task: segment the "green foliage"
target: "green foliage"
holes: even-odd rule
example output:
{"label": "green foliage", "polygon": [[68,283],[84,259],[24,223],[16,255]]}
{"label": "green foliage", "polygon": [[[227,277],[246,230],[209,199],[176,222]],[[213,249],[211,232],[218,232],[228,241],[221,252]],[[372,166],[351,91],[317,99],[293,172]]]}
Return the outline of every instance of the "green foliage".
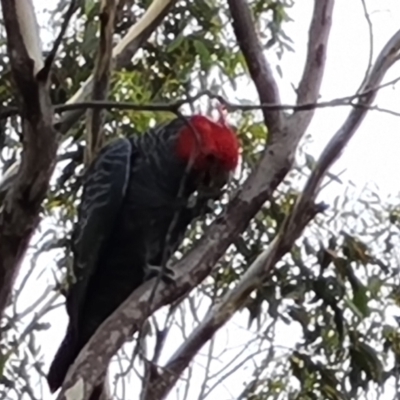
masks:
{"label": "green foliage", "polygon": [[[399,244],[400,214],[397,200],[385,201],[371,188],[358,193],[350,187],[342,195],[329,199],[330,209],[310,225],[288,255],[281,260],[259,290],[250,296],[245,308],[239,313],[248,323],[247,330],[268,339],[268,363],[254,359],[254,378],[248,380],[244,398],[249,400],[276,399],[362,399],[367,391],[372,393],[398,374],[400,358],[400,334],[390,315],[390,307],[400,305],[396,248]],[[246,75],[246,67],[231,30],[226,3],[216,0],[180,1],[140,52],[125,69],[113,73],[110,100],[140,103],[165,103],[185,98],[207,88],[231,100],[234,92],[238,102],[244,101],[243,84],[250,84]],[[8,311],[8,319],[2,327],[5,339],[0,350],[0,395],[7,395],[12,388],[12,398],[18,398],[32,381],[27,370],[38,378],[43,376],[43,349],[34,339],[48,327],[39,322],[53,307],[65,287],[64,277],[70,258],[67,244],[79,199],[84,145],[84,120],[78,122],[60,150],[61,161],[42,212],[45,218],[28,254],[33,263],[24,269],[14,294],[14,304]],[[220,261],[217,269],[182,306],[191,309],[193,298],[206,298],[212,304],[234,286],[257,256],[275,237],[285,217],[290,211],[314,162],[312,155],[304,153],[304,147],[298,157],[298,165]],[[85,0],[63,40],[52,79],[52,99],[55,104],[63,103],[76,92],[92,71],[97,44],[99,1]],[[251,3],[265,48],[282,56],[283,52],[291,49],[291,42],[284,32],[285,22],[289,21],[291,1],[256,0]],[[259,113],[237,113],[233,116],[243,148],[243,163],[240,175],[231,183],[231,189],[238,188],[255,166],[265,145],[268,133]],[[148,126],[171,119],[174,114],[157,112],[112,111],[107,113],[106,138],[144,132]],[[7,168],[19,154],[19,119],[13,116],[7,124],[0,123],[0,146],[2,167]],[[149,5],[149,1],[120,0],[115,37],[120,38]],[[0,27],[0,105],[15,105],[4,39],[4,30]],[[48,283],[50,289],[35,308],[17,311],[18,297],[33,275],[38,282]],[[192,227],[177,258],[192,247],[215,216]],[[48,13],[53,24],[45,27],[53,34],[57,31],[69,1],[60,0],[56,9]],[[297,329],[298,337],[294,344],[282,349],[277,332],[290,336],[291,329]],[[210,111],[209,101],[186,105],[185,112]],[[38,271],[39,257],[51,254],[52,262]],[[219,214],[227,202],[227,197],[215,206],[215,215]],[[331,174],[328,185],[340,185],[340,179]]]}

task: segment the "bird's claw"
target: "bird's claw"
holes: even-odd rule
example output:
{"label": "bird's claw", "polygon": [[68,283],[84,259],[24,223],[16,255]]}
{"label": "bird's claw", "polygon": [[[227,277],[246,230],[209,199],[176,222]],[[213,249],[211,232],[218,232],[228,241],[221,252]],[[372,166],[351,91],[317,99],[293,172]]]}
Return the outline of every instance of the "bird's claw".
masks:
{"label": "bird's claw", "polygon": [[175,279],[174,272],[172,268],[168,266],[161,266],[147,265],[146,273],[145,275],[145,279],[146,281],[151,279],[157,277],[161,276],[161,280],[165,283],[167,284],[171,284],[175,283]]}
{"label": "bird's claw", "polygon": [[196,196],[192,195],[189,199],[186,205],[187,209],[192,210],[194,218],[195,217],[211,213],[214,211],[214,203],[213,199],[206,196],[202,196],[198,195]]}

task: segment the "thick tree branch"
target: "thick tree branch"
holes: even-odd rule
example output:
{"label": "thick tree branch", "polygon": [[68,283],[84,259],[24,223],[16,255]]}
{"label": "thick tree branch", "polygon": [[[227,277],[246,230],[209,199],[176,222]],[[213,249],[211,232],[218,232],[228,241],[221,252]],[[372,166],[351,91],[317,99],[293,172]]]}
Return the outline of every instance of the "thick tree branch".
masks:
{"label": "thick tree branch", "polygon": [[[58,400],[67,400],[73,395],[80,400],[88,399],[99,377],[104,373],[111,358],[127,339],[142,326],[147,317],[163,306],[185,295],[208,276],[216,263],[236,237],[245,229],[249,221],[269,198],[291,168],[295,151],[299,142],[307,127],[305,123],[302,130],[286,124],[280,111],[264,112],[265,121],[268,125],[272,140],[265,151],[260,163],[228,206],[226,212],[211,225],[206,234],[192,250],[175,266],[176,276],[176,284],[172,287],[167,287],[161,282],[154,292],[155,279],[145,283],[132,294],[99,328],[69,370]],[[269,67],[263,55],[261,46],[255,33],[247,5],[241,1],[229,0],[230,5],[238,11],[234,15],[236,30],[252,76],[257,82],[256,86],[261,103],[269,103],[280,104],[279,95]],[[251,44],[247,38],[245,28],[251,33]],[[242,19],[245,12],[249,18],[244,18],[243,23],[235,20]],[[249,53],[246,46],[253,50]]]}
{"label": "thick tree branch", "polygon": [[[255,30],[255,23],[252,17],[251,12],[246,0],[228,0],[232,21],[233,28],[241,50],[245,58],[249,71],[251,77],[256,87],[261,103],[271,103],[280,104],[280,97],[278,87],[273,77],[270,66],[263,54],[264,52]],[[270,112],[263,110],[264,118],[268,130],[271,134],[282,131],[283,121],[283,113],[278,111]]]}
{"label": "thick tree branch", "polygon": [[[101,5],[100,18],[100,33],[99,46],[93,76],[93,82],[92,99],[99,101],[105,100],[108,96],[110,76],[112,65],[112,47],[114,28],[114,23],[118,1],[116,0],[103,0]],[[103,145],[103,137],[104,109],[89,109],[87,113],[86,136],[87,134],[86,161],[88,165],[94,158]]]}
{"label": "thick tree branch", "polygon": [[20,113],[22,118],[23,146],[21,165],[12,190],[7,195],[0,216],[0,319],[8,302],[14,281],[31,236],[38,224],[40,207],[48,189],[48,185],[55,163],[57,144],[56,134],[53,128],[53,118],[52,107],[48,89],[48,83],[46,79],[39,79],[38,73],[43,67],[39,31],[32,2],[24,0],[1,0],[4,20],[7,36],[8,51],[14,80],[17,88]]}
{"label": "thick tree branch", "polygon": [[[315,103],[318,99],[326,62],[327,45],[332,21],[332,16],[334,0],[314,0],[314,7],[312,19],[309,31],[307,56],[306,63],[298,89],[297,104],[300,105],[306,103]],[[292,123],[298,126],[302,129],[303,126],[308,126],[314,114],[314,109],[306,113],[294,113],[292,117]]]}
{"label": "thick tree branch", "polygon": [[[374,99],[377,92],[371,92],[360,101],[361,107],[352,110],[342,127],[334,136],[326,146],[293,209],[282,225],[280,231],[267,250],[260,254],[244,275],[236,287],[232,290],[209,312],[201,323],[175,353],[167,363],[158,377],[149,384],[149,390],[144,400],[160,400],[164,398],[175,384],[184,370],[202,347],[231,317],[234,313],[240,309],[252,291],[260,287],[260,282],[264,281],[277,262],[290,250],[307,225],[315,216],[318,212],[323,211],[324,207],[315,205],[315,200],[324,176],[332,165],[339,157],[346,145],[354,134],[367,113],[367,107]],[[400,53],[400,30],[388,43],[382,51],[363,89],[364,91],[379,84],[390,67],[398,60]]]}

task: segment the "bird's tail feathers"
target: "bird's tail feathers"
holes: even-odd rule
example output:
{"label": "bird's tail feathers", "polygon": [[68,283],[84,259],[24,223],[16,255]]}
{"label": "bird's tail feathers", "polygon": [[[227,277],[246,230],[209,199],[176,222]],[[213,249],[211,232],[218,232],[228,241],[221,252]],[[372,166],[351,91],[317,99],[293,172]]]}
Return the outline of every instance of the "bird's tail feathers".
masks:
{"label": "bird's tail feathers", "polygon": [[47,375],[47,379],[50,390],[53,393],[61,387],[65,378],[69,368],[73,363],[75,359],[78,355],[80,350],[74,337],[75,336],[71,327],[69,325],[64,339],[61,344],[54,358]]}

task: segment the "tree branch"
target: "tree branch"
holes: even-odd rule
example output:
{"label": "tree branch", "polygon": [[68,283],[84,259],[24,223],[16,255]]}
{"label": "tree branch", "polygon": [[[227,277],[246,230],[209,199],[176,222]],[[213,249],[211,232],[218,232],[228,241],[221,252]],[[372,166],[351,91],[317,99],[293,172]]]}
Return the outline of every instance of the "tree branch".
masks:
{"label": "tree branch", "polygon": [[[101,101],[87,101],[79,103],[63,104],[54,105],[53,109],[55,113],[62,113],[66,111],[81,109],[94,109],[148,111],[170,112],[179,115],[179,110],[183,105],[190,104],[205,96],[211,99],[217,100],[226,107],[228,112],[240,111],[245,112],[259,110],[274,111],[279,110],[306,111],[323,108],[342,106],[347,106],[354,107],[356,103],[354,101],[370,93],[393,85],[400,81],[400,76],[385,83],[350,96],[346,96],[324,101],[298,104],[285,104],[263,103],[250,104],[232,103],[222,96],[207,90],[202,91],[192,96],[187,97],[183,99],[167,103],[144,103],[140,104],[131,102]],[[0,112],[0,120],[16,115],[18,115],[18,108],[14,107],[8,107]],[[378,106],[365,106],[370,110],[375,110],[384,112],[399,116],[399,112],[382,108]],[[2,191],[2,182],[0,182],[0,191]],[[60,125],[56,122],[55,129]]]}
{"label": "tree branch", "polygon": [[[314,0],[314,7],[312,19],[309,31],[308,46],[306,62],[302,77],[300,81],[298,89],[297,104],[310,103],[317,102],[322,81],[323,74],[325,69],[327,46],[332,20],[332,16],[334,0]],[[291,119],[293,125],[298,126],[308,126],[314,114],[314,109],[306,113],[294,113]]]}
{"label": "tree branch", "polygon": [[365,75],[363,80],[360,86],[361,91],[368,77],[373,64],[374,44],[374,35],[372,22],[369,14],[367,5],[365,0],[361,0],[362,7],[364,12],[365,19],[367,23],[369,36],[369,48],[368,63]]}
{"label": "tree branch", "polygon": [[[100,18],[100,33],[99,46],[93,76],[93,81],[92,100],[101,101],[107,99],[108,95],[110,77],[112,65],[112,45],[114,29],[114,23],[118,1],[116,0],[103,0],[101,5]],[[103,143],[103,137],[104,109],[89,109],[87,113],[86,135],[87,139],[86,156],[86,163],[89,164],[100,150]]]}
{"label": "tree branch", "polygon": [[54,168],[57,146],[57,138],[53,126],[53,117],[51,100],[49,95],[47,79],[40,78],[38,73],[43,67],[44,63],[42,58],[39,31],[32,2],[24,0],[1,0],[4,20],[7,36],[8,51],[14,80],[17,88],[20,113],[22,117],[23,145],[21,164],[15,183],[7,195],[0,216],[0,319],[7,305],[14,281],[17,275],[19,267],[28,245],[30,238],[38,223],[41,204],[46,194],[50,178]]}
{"label": "tree branch", "polygon": [[[255,23],[252,17],[249,6],[245,0],[228,0],[232,21],[233,28],[238,42],[247,64],[250,75],[256,87],[261,103],[271,103],[280,104],[280,97],[278,87],[272,74],[270,66],[263,54],[264,52],[255,30]],[[263,110],[264,118],[267,128],[271,134],[282,131],[283,123],[283,113],[278,111],[270,112]]]}
{"label": "tree branch", "polygon": [[44,68],[40,72],[40,74],[43,74],[43,79],[47,79],[61,43],[67,29],[70,21],[74,13],[77,11],[78,7],[76,0],[71,0],[70,6],[65,14],[61,27],[59,34],[56,39],[51,50],[46,59],[44,64]]}
{"label": "tree branch", "polygon": [[310,178],[306,186],[303,194],[308,194],[308,196],[315,192],[315,188],[319,186],[323,178],[324,173],[340,156],[344,148],[356,131],[365,117],[371,104],[376,97],[377,91],[372,89],[379,85],[387,72],[394,63],[400,59],[400,29],[392,37],[381,51],[362,89],[365,95],[360,97],[354,105],[354,107],[346,121],[340,130],[335,135],[328,144],[320,157],[320,167],[316,169]]}

